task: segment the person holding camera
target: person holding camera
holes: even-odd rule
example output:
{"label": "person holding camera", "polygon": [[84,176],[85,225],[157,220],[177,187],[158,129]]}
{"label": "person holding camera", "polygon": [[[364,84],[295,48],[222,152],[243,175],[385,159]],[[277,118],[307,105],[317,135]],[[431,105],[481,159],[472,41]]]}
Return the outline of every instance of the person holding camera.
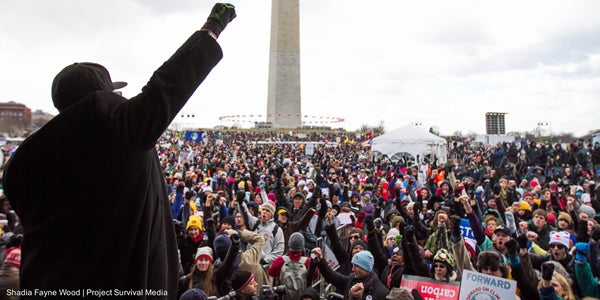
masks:
{"label": "person holding camera", "polygon": [[[216,4],[203,27],[191,35],[172,56],[155,71],[140,94],[128,100],[113,91],[125,85],[113,82],[107,69],[100,64],[86,62],[70,64],[57,74],[52,84],[52,100],[59,114],[24,141],[13,155],[4,172],[4,192],[22,222],[24,234],[20,282],[20,289],[54,291],[61,289],[77,290],[83,288],[97,290],[144,290],[164,291],[171,297],[177,293],[178,264],[177,245],[164,176],[155,146],[158,139],[198,87],[222,58],[222,51],[216,39],[229,22],[236,17],[234,6],[229,4]],[[33,180],[32,174],[44,174]]]}

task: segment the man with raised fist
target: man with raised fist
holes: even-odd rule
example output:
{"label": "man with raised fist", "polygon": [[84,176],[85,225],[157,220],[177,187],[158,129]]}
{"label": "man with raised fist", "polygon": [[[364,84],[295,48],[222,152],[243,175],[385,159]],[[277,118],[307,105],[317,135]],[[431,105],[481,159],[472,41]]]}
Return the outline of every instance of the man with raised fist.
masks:
{"label": "man with raised fist", "polygon": [[155,149],[156,141],[221,58],[222,51],[216,39],[228,23],[236,17],[235,8],[229,4],[216,4],[202,29],[197,31],[165,62],[152,75],[141,93],[128,100],[113,91],[126,84],[113,82],[106,68],[96,63],[75,63],[64,68],[55,78],[52,85],[52,99],[59,114],[27,139],[13,155],[4,172],[4,190],[8,199],[20,218],[24,231],[21,265],[20,288],[25,290],[55,291],[59,290],[112,293],[116,291],[144,291],[143,295],[129,294],[142,299],[152,295],[161,298],[175,298],[177,293],[178,263],[177,246],[165,181]]}

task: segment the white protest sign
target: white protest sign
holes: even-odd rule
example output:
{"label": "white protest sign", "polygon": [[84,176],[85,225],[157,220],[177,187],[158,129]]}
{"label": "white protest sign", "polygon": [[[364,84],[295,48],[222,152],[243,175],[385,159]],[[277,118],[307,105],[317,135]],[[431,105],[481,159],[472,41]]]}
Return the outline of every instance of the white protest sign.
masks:
{"label": "white protest sign", "polygon": [[339,213],[337,216],[337,217],[340,221],[340,223],[341,225],[352,224],[353,222],[351,218],[351,213]]}
{"label": "white protest sign", "polygon": [[464,270],[462,276],[459,300],[477,300],[482,299],[489,300],[514,299],[516,294],[516,289],[517,285],[515,281],[488,275],[468,270]]}
{"label": "white protest sign", "polygon": [[313,155],[314,153],[315,145],[313,143],[309,143],[307,144],[306,145],[305,150],[305,154],[308,155]]}

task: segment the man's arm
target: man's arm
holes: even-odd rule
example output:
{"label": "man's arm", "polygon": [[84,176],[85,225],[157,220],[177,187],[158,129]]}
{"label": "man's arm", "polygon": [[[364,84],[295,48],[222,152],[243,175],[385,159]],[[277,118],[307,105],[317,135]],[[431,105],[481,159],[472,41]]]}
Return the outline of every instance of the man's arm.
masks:
{"label": "man's arm", "polygon": [[[94,102],[90,102],[94,109],[99,112],[96,124],[105,127],[99,132],[105,132],[107,137],[117,143],[138,145],[142,149],[152,149],[155,145],[156,141],[168,126],[177,114],[223,56],[222,50],[214,38],[210,35],[208,30],[201,30],[195,32],[174,54],[155,71],[146,85],[142,88],[142,92],[128,101],[123,101],[122,97],[115,94],[111,97],[95,97]],[[216,4],[213,10],[219,9],[218,13],[212,12],[207,23],[212,19],[219,18],[222,29],[236,16],[234,7],[230,5]]]}

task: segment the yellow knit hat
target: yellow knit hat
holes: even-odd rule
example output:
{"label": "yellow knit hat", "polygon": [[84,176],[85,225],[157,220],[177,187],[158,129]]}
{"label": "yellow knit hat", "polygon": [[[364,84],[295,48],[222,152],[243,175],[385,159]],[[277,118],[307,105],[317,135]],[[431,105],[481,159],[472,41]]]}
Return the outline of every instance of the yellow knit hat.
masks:
{"label": "yellow knit hat", "polygon": [[530,205],[526,202],[525,203],[524,201],[520,203],[519,211],[520,210],[532,211],[531,210],[531,209]]}
{"label": "yellow knit hat", "polygon": [[186,227],[186,230],[193,226],[198,228],[201,230],[203,230],[202,221],[203,221],[201,216],[193,215],[189,217]]}

